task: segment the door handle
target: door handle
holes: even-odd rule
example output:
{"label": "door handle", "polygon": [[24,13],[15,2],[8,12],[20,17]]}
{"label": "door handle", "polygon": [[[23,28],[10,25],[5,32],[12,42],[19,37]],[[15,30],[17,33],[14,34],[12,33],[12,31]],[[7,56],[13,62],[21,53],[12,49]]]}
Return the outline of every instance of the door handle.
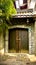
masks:
{"label": "door handle", "polygon": [[15,39],[18,40],[22,40],[20,39]]}

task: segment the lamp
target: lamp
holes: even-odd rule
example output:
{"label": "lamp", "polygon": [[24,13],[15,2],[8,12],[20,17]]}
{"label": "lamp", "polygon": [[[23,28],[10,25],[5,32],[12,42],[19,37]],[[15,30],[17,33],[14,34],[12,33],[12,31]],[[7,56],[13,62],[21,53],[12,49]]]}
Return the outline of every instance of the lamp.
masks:
{"label": "lamp", "polygon": [[27,19],[27,23],[29,23],[29,19]]}

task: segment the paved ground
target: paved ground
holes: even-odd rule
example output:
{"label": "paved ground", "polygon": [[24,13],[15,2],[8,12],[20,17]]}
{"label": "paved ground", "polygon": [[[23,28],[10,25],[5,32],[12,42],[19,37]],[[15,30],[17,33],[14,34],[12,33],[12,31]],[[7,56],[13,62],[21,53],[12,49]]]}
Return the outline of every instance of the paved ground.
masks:
{"label": "paved ground", "polygon": [[0,55],[0,65],[36,65],[36,62],[31,62],[29,58],[28,58],[26,54],[17,54],[19,55],[11,56],[5,55],[7,56],[3,55],[5,56],[1,55],[3,56]]}

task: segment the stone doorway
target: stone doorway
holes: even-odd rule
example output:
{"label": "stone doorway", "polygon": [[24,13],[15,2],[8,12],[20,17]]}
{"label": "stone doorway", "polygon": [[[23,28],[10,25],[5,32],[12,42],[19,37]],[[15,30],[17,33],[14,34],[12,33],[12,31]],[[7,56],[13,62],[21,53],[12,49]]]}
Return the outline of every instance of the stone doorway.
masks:
{"label": "stone doorway", "polygon": [[29,50],[29,43],[28,39],[29,41],[28,34],[28,29],[22,28],[13,28],[15,29],[10,29],[9,32],[9,52],[15,52],[13,53],[18,52],[16,53],[20,52],[24,53],[22,52],[28,52]]}

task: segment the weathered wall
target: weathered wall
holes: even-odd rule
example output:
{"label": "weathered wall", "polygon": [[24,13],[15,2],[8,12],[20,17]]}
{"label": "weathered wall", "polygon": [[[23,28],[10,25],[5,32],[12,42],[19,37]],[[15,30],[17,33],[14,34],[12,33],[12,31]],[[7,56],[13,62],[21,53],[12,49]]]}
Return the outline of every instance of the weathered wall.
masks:
{"label": "weathered wall", "polygon": [[36,20],[35,18],[34,29],[34,38],[35,50],[35,56],[36,54]]}
{"label": "weathered wall", "polygon": [[6,31],[5,39],[5,43],[4,52],[6,52],[7,54],[8,50],[8,28]]}
{"label": "weathered wall", "polygon": [[0,33],[0,50],[4,48],[3,36],[3,33]]}
{"label": "weathered wall", "polygon": [[31,51],[29,51],[30,54],[34,54],[35,52],[35,48],[34,37],[34,23],[31,24],[31,29],[29,34],[30,34],[29,40],[30,38],[29,42],[32,42],[30,43],[29,43],[29,47]]}

